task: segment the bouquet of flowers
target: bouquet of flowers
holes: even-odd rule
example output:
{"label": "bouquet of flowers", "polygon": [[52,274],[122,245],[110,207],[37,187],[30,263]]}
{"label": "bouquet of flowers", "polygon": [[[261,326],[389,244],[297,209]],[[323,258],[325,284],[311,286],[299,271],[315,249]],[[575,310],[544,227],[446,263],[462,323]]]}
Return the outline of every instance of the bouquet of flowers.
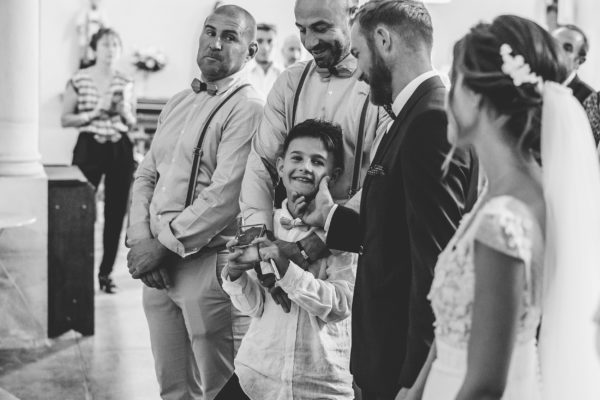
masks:
{"label": "bouquet of flowers", "polygon": [[159,71],[165,67],[167,62],[166,56],[163,52],[158,49],[154,47],[149,47],[142,50],[135,51],[133,56],[134,58],[133,64],[140,70],[146,72],[154,72]]}

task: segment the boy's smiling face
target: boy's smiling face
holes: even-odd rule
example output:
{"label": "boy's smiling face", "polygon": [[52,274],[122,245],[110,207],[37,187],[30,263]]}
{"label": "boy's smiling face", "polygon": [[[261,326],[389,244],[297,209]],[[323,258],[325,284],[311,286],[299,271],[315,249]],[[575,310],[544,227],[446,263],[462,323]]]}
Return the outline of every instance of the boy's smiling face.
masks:
{"label": "boy's smiling face", "polygon": [[341,170],[335,167],[334,158],[333,154],[327,151],[322,141],[318,138],[306,137],[299,137],[291,141],[284,158],[278,157],[277,164],[278,173],[283,182],[288,198],[292,198],[294,192],[309,199],[313,197],[318,190],[319,183],[324,176],[330,176],[333,182],[338,176]]}

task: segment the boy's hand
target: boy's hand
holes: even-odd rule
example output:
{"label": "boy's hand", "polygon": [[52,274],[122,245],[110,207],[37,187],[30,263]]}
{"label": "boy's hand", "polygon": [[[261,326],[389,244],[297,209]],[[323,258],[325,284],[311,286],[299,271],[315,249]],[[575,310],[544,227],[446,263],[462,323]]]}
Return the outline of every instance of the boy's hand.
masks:
{"label": "boy's hand", "polygon": [[313,201],[308,206],[301,219],[308,225],[318,227],[324,227],[328,215],[331,209],[335,205],[328,187],[330,180],[329,176],[324,176],[319,185],[319,189]]}
{"label": "boy's hand", "polygon": [[245,271],[253,269],[255,264],[254,262],[240,262],[239,260],[244,253],[244,249],[240,249],[236,248],[228,255],[228,260],[227,269],[229,278],[233,281],[237,280]]}
{"label": "boy's hand", "polygon": [[[254,245],[247,248],[236,248],[237,241],[232,238],[226,245],[230,253],[228,256],[228,262],[227,269],[229,278],[233,281],[237,280],[245,271],[253,269],[257,259],[258,259],[258,250]],[[252,260],[248,260],[248,255],[246,254],[249,249],[251,249],[256,253]]]}
{"label": "boy's hand", "polygon": [[291,196],[288,200],[288,209],[293,218],[297,218],[302,216],[306,210],[308,204],[306,200],[306,197],[296,192],[292,192]]}
{"label": "boy's hand", "polygon": [[[230,253],[235,254],[235,262],[239,263],[248,264],[253,264],[260,261],[258,250],[258,246],[253,244],[248,246],[241,247],[237,247],[237,240],[234,238],[227,243],[226,246]],[[232,258],[231,254],[229,258]]]}

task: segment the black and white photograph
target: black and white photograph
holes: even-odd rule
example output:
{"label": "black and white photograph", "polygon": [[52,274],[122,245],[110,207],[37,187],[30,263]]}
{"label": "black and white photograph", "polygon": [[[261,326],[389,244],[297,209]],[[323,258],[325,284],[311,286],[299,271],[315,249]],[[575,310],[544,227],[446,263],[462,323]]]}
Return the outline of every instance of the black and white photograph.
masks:
{"label": "black and white photograph", "polygon": [[0,0],[0,309],[0,400],[600,400],[600,33],[598,0]]}

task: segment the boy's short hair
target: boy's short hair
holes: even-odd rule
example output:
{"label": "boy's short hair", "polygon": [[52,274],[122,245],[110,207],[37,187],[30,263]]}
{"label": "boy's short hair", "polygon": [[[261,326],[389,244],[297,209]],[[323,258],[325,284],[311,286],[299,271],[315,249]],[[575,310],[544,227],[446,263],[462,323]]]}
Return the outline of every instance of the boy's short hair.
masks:
{"label": "boy's short hair", "polygon": [[293,127],[289,132],[283,144],[283,148],[282,155],[285,156],[292,140],[305,137],[310,138],[320,139],[328,153],[333,154],[334,160],[334,168],[340,168],[343,172],[344,166],[344,145],[342,131],[340,126],[327,121],[315,119],[308,119]]}

